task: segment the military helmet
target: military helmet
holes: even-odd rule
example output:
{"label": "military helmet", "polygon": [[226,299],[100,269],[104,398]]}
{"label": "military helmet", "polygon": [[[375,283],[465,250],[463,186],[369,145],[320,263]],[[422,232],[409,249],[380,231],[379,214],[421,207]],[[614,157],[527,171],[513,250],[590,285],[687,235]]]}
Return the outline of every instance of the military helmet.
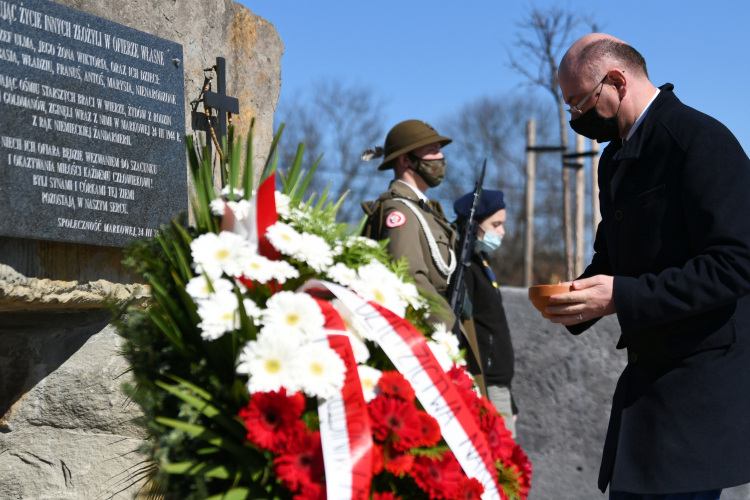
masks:
{"label": "military helmet", "polygon": [[394,168],[393,160],[402,155],[424,146],[437,142],[443,147],[452,142],[452,139],[440,136],[435,129],[424,121],[416,120],[407,120],[398,124],[391,129],[387,135],[384,150],[384,160],[377,170],[385,170]]}

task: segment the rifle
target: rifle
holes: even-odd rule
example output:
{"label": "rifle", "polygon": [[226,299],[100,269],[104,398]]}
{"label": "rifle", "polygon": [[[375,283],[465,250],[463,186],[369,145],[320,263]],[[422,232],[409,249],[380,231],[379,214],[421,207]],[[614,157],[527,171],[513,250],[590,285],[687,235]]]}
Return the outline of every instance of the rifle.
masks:
{"label": "rifle", "polygon": [[453,331],[460,340],[462,335],[459,326],[464,307],[466,294],[465,277],[466,272],[470,266],[470,261],[478,228],[478,224],[472,220],[480,204],[486,167],[486,160],[485,158],[479,178],[475,185],[474,196],[469,216],[460,225],[458,229],[458,246],[456,256],[458,264],[450,282],[446,296],[448,302],[456,318],[456,322],[453,327]]}

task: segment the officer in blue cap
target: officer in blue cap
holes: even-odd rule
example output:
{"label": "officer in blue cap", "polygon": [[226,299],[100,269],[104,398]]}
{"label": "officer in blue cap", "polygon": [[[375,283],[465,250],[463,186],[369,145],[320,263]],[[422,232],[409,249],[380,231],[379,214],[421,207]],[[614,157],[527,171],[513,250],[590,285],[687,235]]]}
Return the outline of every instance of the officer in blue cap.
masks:
{"label": "officer in blue cap", "polygon": [[[503,192],[498,190],[483,190],[480,207],[475,213],[474,220],[479,227],[469,270],[465,275],[467,295],[472,304],[471,313],[474,324],[483,374],[488,396],[497,409],[504,416],[506,428],[516,437],[515,422],[516,409],[511,393],[511,383],[514,373],[514,354],[510,334],[501,296],[495,276],[488,262],[488,254],[500,247],[505,231],[506,212]],[[454,210],[460,220],[468,218],[473,200],[473,192],[469,192],[454,202]]]}

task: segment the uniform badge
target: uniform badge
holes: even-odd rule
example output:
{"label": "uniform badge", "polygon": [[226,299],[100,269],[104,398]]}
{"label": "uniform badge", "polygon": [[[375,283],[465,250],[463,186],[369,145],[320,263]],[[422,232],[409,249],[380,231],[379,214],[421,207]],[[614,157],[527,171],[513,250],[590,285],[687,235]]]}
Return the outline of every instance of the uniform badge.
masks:
{"label": "uniform badge", "polygon": [[398,211],[393,211],[386,217],[385,225],[390,228],[395,228],[403,225],[406,221],[406,217],[402,212]]}

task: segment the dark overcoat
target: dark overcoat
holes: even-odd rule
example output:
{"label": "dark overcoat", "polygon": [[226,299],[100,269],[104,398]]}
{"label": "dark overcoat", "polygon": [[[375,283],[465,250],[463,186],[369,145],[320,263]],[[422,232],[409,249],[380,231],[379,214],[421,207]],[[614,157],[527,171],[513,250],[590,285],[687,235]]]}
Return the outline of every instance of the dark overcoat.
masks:
{"label": "dark overcoat", "polygon": [[[750,161],[733,134],[722,123],[681,103],[670,84],[664,85],[630,140],[610,142],[602,154],[599,169],[600,202],[602,217],[594,243],[594,258],[582,276],[614,275],[614,299],[621,333],[617,348],[627,348],[628,363],[617,384],[600,469],[599,488],[645,494],[660,494],[710,490],[750,483]],[[578,335],[593,324],[594,320],[568,329]]]}

